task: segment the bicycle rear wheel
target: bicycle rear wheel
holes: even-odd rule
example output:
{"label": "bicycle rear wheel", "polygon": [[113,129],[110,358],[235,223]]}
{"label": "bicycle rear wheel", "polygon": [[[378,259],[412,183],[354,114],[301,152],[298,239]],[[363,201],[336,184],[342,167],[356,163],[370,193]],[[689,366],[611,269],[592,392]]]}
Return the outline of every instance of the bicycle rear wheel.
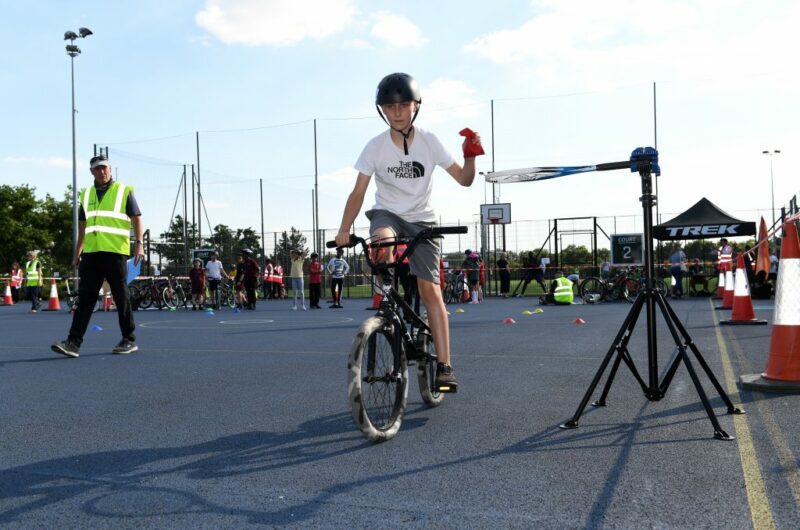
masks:
{"label": "bicycle rear wheel", "polygon": [[[421,396],[426,405],[430,407],[435,407],[441,404],[444,397],[443,393],[434,390],[434,385],[438,359],[431,332],[423,329],[420,329],[417,335],[417,340],[416,345],[419,359],[417,361],[417,380]],[[427,315],[422,319],[428,324]]]}
{"label": "bicycle rear wheel", "polygon": [[640,281],[628,278],[625,281],[621,287],[621,297],[625,298],[628,302],[633,303],[636,299],[641,289],[641,285]]}
{"label": "bicycle rear wheel", "polygon": [[146,309],[150,308],[153,304],[152,290],[150,286],[142,286],[139,291],[139,301],[140,299],[139,307],[142,309]]}
{"label": "bicycle rear wheel", "polygon": [[400,339],[396,336],[391,322],[383,317],[376,316],[368,318],[361,326],[353,342],[348,362],[348,396],[354,421],[358,428],[367,439],[377,442],[391,439],[399,430],[405,411],[408,388],[407,362]]}

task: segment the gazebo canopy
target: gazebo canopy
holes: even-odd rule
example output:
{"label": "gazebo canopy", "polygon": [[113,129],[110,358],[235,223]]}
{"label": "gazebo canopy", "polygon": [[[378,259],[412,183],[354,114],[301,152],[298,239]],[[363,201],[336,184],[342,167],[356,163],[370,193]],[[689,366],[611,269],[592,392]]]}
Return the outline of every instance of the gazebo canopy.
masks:
{"label": "gazebo canopy", "polygon": [[654,227],[654,238],[661,240],[676,240],[726,238],[751,235],[756,235],[756,227],[754,222],[747,222],[734,218],[719,208],[706,198],[703,198],[684,212],[672,219]]}

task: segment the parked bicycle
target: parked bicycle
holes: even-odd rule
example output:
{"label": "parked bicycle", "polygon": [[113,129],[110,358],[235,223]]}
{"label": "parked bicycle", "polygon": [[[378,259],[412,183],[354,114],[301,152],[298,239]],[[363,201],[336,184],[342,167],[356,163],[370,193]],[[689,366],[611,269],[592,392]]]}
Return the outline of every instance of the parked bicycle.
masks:
{"label": "parked bicycle", "polygon": [[161,297],[165,306],[171,309],[175,309],[182,306],[186,310],[188,307],[189,298],[186,293],[181,282],[177,281],[174,276],[170,275],[167,281],[167,285],[162,289]]}
{"label": "parked bicycle", "polygon": [[[645,279],[633,271],[622,271],[610,280],[598,277],[589,277],[581,282],[578,289],[579,295],[585,303],[594,303],[605,301],[626,300],[633,303],[644,285]],[[663,281],[659,279],[653,279],[654,286],[666,296],[667,288]]]}
{"label": "parked bicycle", "polygon": [[[361,246],[368,265],[380,282],[377,286],[384,297],[377,313],[362,323],[352,344],[348,362],[348,396],[353,417],[358,428],[370,441],[384,441],[393,438],[399,430],[405,413],[408,390],[408,365],[416,364],[418,385],[422,399],[427,406],[434,407],[441,403],[444,395],[434,388],[437,359],[431,331],[426,316],[419,316],[419,300],[415,300],[415,309],[411,308],[393,287],[392,272],[396,265],[410,256],[421,241],[440,237],[445,234],[462,234],[467,232],[467,227],[434,227],[424,229],[412,238],[395,238],[390,241],[369,242],[352,234],[348,247]],[[406,243],[406,250],[392,263],[375,263],[370,256],[370,249],[395,246]],[[328,249],[336,247],[336,242],[327,242]]]}
{"label": "parked bicycle", "polygon": [[138,297],[139,303],[139,308],[143,309],[147,309],[154,305],[157,309],[161,310],[165,305],[162,293],[164,280],[159,280],[157,283],[156,278],[152,277],[139,287]]}
{"label": "parked bicycle", "polygon": [[[67,292],[67,296],[66,303],[68,308],[70,312],[77,310],[79,297],[78,291],[72,292],[70,288],[69,280],[67,279],[65,282]],[[98,311],[103,305],[103,296],[102,290],[98,292],[98,296],[96,301],[92,309],[92,313]]]}
{"label": "parked bicycle", "polygon": [[445,288],[443,293],[443,297],[445,304],[459,303],[464,301],[464,293],[467,289],[467,285],[465,272],[463,270],[453,269],[446,274]]}

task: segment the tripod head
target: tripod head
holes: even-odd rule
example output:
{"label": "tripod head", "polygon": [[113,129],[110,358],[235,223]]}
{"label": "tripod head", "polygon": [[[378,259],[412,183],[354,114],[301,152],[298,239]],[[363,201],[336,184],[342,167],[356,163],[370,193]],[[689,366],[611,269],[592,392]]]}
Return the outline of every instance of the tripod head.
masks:
{"label": "tripod head", "polygon": [[649,147],[639,147],[632,152],[630,158],[630,171],[640,173],[643,177],[645,172],[647,175],[654,174],[660,177],[660,167],[658,163],[658,152],[655,148]]}

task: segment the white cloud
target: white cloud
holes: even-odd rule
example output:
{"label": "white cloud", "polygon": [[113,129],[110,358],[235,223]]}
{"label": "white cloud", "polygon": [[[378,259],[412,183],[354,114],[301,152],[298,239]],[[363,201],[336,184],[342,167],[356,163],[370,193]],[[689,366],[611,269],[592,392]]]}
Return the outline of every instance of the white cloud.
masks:
{"label": "white cloud", "polygon": [[346,166],[324,174],[319,175],[319,180],[322,181],[331,182],[354,185],[356,180],[357,172],[352,166]]}
{"label": "white cloud", "polygon": [[475,99],[475,89],[462,80],[439,78],[422,87],[422,97],[423,105],[420,111],[425,113],[425,123],[439,123],[455,117],[462,118],[475,117],[481,113],[484,102]]}
{"label": "white cloud", "polygon": [[770,3],[770,7],[741,0],[707,0],[703,2],[664,0],[649,0],[637,3],[634,10],[626,0],[574,0],[570,1],[534,0],[533,5],[536,15],[518,27],[503,29],[477,37],[464,47],[466,53],[523,71],[541,83],[556,86],[601,86],[632,81],[684,80],[713,76],[738,76],[784,68],[795,60],[790,56],[800,43],[800,38],[793,27],[800,16],[800,4],[789,2]]}
{"label": "white cloud", "polygon": [[361,39],[350,39],[343,42],[343,47],[347,49],[354,49],[359,50],[372,49],[373,45],[369,42],[365,40]]}
{"label": "white cloud", "polygon": [[69,159],[61,157],[50,156],[46,157],[31,157],[7,156],[3,158],[3,162],[12,164],[29,165],[40,167],[47,167],[68,168],[72,168],[72,161]]}
{"label": "white cloud", "polygon": [[373,15],[374,21],[371,31],[372,36],[381,40],[391,47],[400,48],[419,48],[425,45],[429,40],[423,36],[421,29],[409,19],[402,15],[386,12],[378,12]]}
{"label": "white cloud", "polygon": [[196,14],[195,19],[197,24],[226,44],[241,44],[249,46],[264,46],[283,47],[297,44],[306,39],[321,39],[340,32],[348,27],[356,13],[352,0],[207,0],[205,8]]}

